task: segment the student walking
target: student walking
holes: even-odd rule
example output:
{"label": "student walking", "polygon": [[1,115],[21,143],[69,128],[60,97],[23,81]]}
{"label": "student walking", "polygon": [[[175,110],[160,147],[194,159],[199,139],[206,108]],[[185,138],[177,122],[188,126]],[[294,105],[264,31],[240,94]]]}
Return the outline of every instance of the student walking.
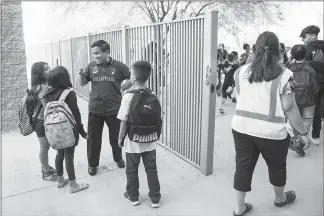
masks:
{"label": "student walking", "polygon": [[[230,53],[230,54],[227,55],[226,61],[224,65],[223,72],[224,70],[225,76],[224,83],[222,89],[222,95],[223,99],[222,103],[224,104],[227,98],[231,98],[232,99],[231,95],[233,91],[234,83],[234,75],[235,71],[239,68],[239,65],[235,63],[234,55]],[[235,102],[237,101],[232,101]]]}
{"label": "student walking", "polygon": [[237,102],[236,111],[232,121],[232,129],[235,146],[236,156],[236,169],[234,177],[234,188],[236,191],[236,208],[233,215],[242,215],[252,210],[252,205],[245,202],[246,192],[251,191],[251,185],[253,173],[260,154],[262,155],[266,162],[268,167],[270,183],[273,185],[275,195],[274,204],[277,207],[282,207],[295,201],[297,194],[293,191],[284,192],[286,181],[286,161],[289,145],[290,138],[285,127],[285,115],[291,124],[299,134],[305,145],[305,150],[311,142],[309,138],[295,101],[293,85],[293,73],[288,69],[281,66],[279,62],[280,58],[279,39],[273,32],[264,32],[257,38],[256,45],[256,57],[252,64],[242,66],[235,74],[235,83],[237,91]]}
{"label": "student walking", "polygon": [[[82,87],[91,81],[91,89],[89,103],[88,130],[87,150],[88,158],[88,171],[91,176],[96,175],[99,164],[102,141],[102,135],[104,123],[106,123],[109,129],[110,144],[113,152],[113,158],[119,168],[125,168],[125,163],[122,157],[122,151],[118,144],[118,137],[120,122],[117,118],[117,114],[120,107],[122,96],[121,90],[124,91],[130,87],[133,83],[129,80],[130,74],[129,68],[124,64],[110,57],[110,45],[104,40],[95,41],[91,46],[91,50],[95,60],[88,65],[85,69],[79,71],[80,77],[80,83]],[[128,80],[122,87],[121,84],[124,80]]]}
{"label": "student walking", "polygon": [[[84,129],[82,124],[80,112],[77,103],[77,98],[75,93],[71,90],[72,86],[69,75],[67,69],[62,66],[58,66],[49,72],[48,84],[52,87],[46,95],[45,94],[45,99],[47,103],[60,100],[64,101],[67,105],[71,112],[76,123],[76,125],[73,136],[75,137],[75,142],[73,146],[66,148],[57,150],[55,162],[58,178],[58,183],[57,187],[60,188],[64,187],[70,181],[70,192],[75,193],[86,189],[90,186],[87,184],[78,184],[76,181],[74,165],[74,156],[75,148],[78,144],[79,140],[79,133],[83,138],[87,139],[87,134]],[[49,127],[53,128],[47,121],[50,114],[49,108],[47,106],[45,112],[47,115],[45,118],[45,127]],[[65,159],[65,165],[68,176],[68,180],[64,179],[63,174],[63,162]],[[68,139],[68,137],[64,135],[64,140]],[[69,115],[68,111],[64,110],[67,115]],[[54,136],[58,137],[58,134],[53,134]],[[49,136],[48,139],[52,140]]]}
{"label": "student walking", "polygon": [[149,89],[145,88],[145,82],[149,79],[152,69],[150,63],[144,61],[134,62],[132,69],[132,78],[134,81],[134,90],[128,92],[124,95],[118,115],[118,119],[121,120],[119,136],[119,146],[121,147],[125,146],[126,158],[126,170],[127,180],[126,191],[124,194],[125,199],[134,206],[139,204],[139,187],[138,168],[141,158],[142,158],[147,178],[149,189],[149,196],[152,202],[152,207],[157,209],[160,205],[160,200],[161,196],[160,191],[160,185],[158,177],[156,161],[156,142],[159,138],[161,131],[162,124],[161,113],[161,106],[155,94]]}
{"label": "student walking", "polygon": [[[295,45],[291,51],[292,59],[295,61],[287,67],[293,72],[293,77],[295,81],[294,87],[295,93],[295,99],[307,131],[309,134],[313,120],[315,108],[315,96],[317,93],[316,73],[313,68],[306,64],[305,60],[306,52],[306,47],[303,45]],[[294,131],[294,135],[291,139],[290,145],[291,149],[296,151],[301,157],[305,155],[304,149],[303,151],[304,145],[298,133],[295,129]]]}
{"label": "student walking", "polygon": [[[318,40],[318,35],[321,29],[317,26],[311,25],[303,29],[300,35],[302,39],[302,40],[306,45],[306,61],[317,61],[324,62],[324,41],[322,40]],[[316,71],[318,75],[318,78],[319,90],[316,96],[315,103],[315,116],[314,114],[312,129],[313,127],[311,139],[313,143],[319,145],[320,141],[319,139],[322,126],[321,124],[322,122],[322,115],[324,112],[324,106],[320,106],[323,102],[321,101],[324,100],[324,89],[319,81],[321,80],[319,76],[321,71],[318,72]]]}
{"label": "student walking", "polygon": [[218,83],[216,87],[216,93],[217,99],[216,97],[217,103],[215,104],[219,104],[219,106],[218,108],[221,115],[225,115],[225,112],[223,108],[222,107],[222,81],[223,69],[224,65],[221,61],[222,57],[220,52],[218,52],[217,55],[217,73]]}
{"label": "student walking", "polygon": [[243,47],[243,49],[245,52],[241,54],[239,61],[240,65],[241,66],[245,65],[247,61],[247,60],[251,53],[250,52],[251,48],[249,44],[244,44]]}
{"label": "student walking", "polygon": [[40,145],[39,160],[40,158],[41,167],[42,179],[49,181],[57,181],[56,170],[52,167],[49,164],[48,154],[50,146],[45,136],[45,131],[43,123],[44,123],[44,111],[45,103],[44,96],[48,91],[47,81],[49,69],[50,69],[47,63],[43,62],[37,62],[32,65],[31,72],[31,89],[29,92],[30,96],[26,102],[27,104],[27,110],[32,110],[33,113],[31,117],[36,119],[35,126],[35,131],[37,135]]}

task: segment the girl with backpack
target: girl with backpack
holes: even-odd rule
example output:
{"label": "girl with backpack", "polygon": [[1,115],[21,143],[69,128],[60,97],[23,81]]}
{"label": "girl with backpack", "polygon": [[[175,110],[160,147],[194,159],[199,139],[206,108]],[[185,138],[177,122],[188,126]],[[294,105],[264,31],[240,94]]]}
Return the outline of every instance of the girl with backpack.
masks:
{"label": "girl with backpack", "polygon": [[[60,100],[62,99],[69,108],[68,113],[64,112],[71,118],[70,114],[74,115],[72,119],[76,123],[73,129],[73,140],[75,137],[75,142],[71,147],[58,149],[55,162],[58,178],[58,183],[57,187],[60,188],[64,187],[70,181],[70,192],[73,193],[81,191],[88,188],[90,186],[87,184],[78,184],[76,181],[74,165],[74,154],[75,148],[78,144],[79,138],[79,134],[85,139],[87,139],[87,134],[84,129],[81,121],[81,117],[79,109],[77,103],[77,98],[75,93],[70,89],[72,86],[69,74],[66,68],[62,66],[58,66],[49,72],[48,79],[48,84],[52,87],[49,91],[45,96],[46,102],[48,103],[45,109],[45,128],[49,127],[48,126],[48,117],[51,113],[49,111],[51,102]],[[69,180],[64,179],[63,174],[63,164],[64,158],[67,173],[69,178]],[[59,139],[61,134],[50,134],[53,136],[48,137],[50,145],[53,145],[50,141],[56,138]],[[62,92],[65,96],[65,100],[61,98]],[[67,137],[63,137],[68,141],[69,141]]]}
{"label": "girl with backpack", "polygon": [[36,133],[40,144],[40,148],[39,157],[41,165],[41,171],[43,180],[53,181],[57,181],[56,170],[49,166],[48,157],[48,153],[50,146],[45,136],[45,131],[43,123],[44,123],[44,110],[45,102],[43,97],[48,92],[47,80],[49,69],[48,64],[44,62],[37,62],[32,65],[31,72],[31,88],[28,92],[28,96],[26,102],[28,115],[32,116],[33,119],[35,119],[35,126],[34,130]]}

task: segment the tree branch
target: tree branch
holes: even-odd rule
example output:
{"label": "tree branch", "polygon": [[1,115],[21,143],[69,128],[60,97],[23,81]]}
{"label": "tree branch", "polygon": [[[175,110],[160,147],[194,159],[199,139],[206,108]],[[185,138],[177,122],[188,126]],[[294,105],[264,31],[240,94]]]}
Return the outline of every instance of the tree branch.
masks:
{"label": "tree branch", "polygon": [[151,22],[156,23],[155,17],[154,16],[151,12],[149,7],[144,0],[144,2],[145,6],[142,6],[140,2],[136,2],[135,4],[151,19]]}
{"label": "tree branch", "polygon": [[[196,14],[196,17],[199,16],[203,9],[207,7],[208,6],[210,6],[217,3],[218,2],[211,2],[209,3],[208,3],[204,5],[200,8]],[[220,2],[219,4],[221,4]]]}

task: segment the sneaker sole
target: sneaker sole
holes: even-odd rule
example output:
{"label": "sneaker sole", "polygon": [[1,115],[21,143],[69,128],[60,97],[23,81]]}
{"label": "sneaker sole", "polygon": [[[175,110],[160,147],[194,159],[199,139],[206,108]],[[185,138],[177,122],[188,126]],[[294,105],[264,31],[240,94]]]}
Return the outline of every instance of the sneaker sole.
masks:
{"label": "sneaker sole", "polygon": [[160,204],[152,204],[152,208],[159,208],[160,206]]}
{"label": "sneaker sole", "polygon": [[131,205],[135,206],[139,205],[139,201],[133,202],[125,197],[124,196],[125,200],[127,200]]}

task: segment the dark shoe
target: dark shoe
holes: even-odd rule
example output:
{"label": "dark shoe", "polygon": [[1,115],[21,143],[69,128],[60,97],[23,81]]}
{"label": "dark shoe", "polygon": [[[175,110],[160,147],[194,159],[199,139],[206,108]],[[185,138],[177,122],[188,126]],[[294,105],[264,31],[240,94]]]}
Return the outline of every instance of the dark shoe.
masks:
{"label": "dark shoe", "polygon": [[132,200],[129,196],[127,192],[127,190],[124,194],[124,198],[132,205],[135,206],[139,204],[139,200],[138,199],[136,200]]}
{"label": "dark shoe", "polygon": [[251,211],[252,209],[252,205],[247,203],[245,203],[246,210],[241,214],[239,215],[234,212],[236,211],[233,212],[233,216],[242,216],[246,214],[246,213]]}
{"label": "dark shoe", "polygon": [[95,167],[88,167],[88,173],[92,176],[96,175],[97,173],[97,168]]}
{"label": "dark shoe", "polygon": [[122,158],[121,161],[117,162],[116,163],[119,168],[125,168],[125,162]]}
{"label": "dark shoe", "polygon": [[221,107],[219,110],[221,115],[225,115],[225,113],[223,109]]}
{"label": "dark shoe", "polygon": [[295,143],[291,141],[289,147],[290,149],[296,152],[299,156],[303,157],[305,156],[305,152],[303,148],[304,146],[299,142],[300,143]]}
{"label": "dark shoe", "polygon": [[159,208],[160,206],[160,202],[153,202],[152,200],[152,208]]}
{"label": "dark shoe", "polygon": [[237,102],[235,98],[232,98],[232,102],[235,103]]}
{"label": "dark shoe", "polygon": [[285,192],[286,196],[286,201],[284,202],[278,203],[274,202],[274,205],[278,207],[282,207],[288,204],[293,203],[296,199],[296,193],[293,191],[287,191],[289,192]]}

